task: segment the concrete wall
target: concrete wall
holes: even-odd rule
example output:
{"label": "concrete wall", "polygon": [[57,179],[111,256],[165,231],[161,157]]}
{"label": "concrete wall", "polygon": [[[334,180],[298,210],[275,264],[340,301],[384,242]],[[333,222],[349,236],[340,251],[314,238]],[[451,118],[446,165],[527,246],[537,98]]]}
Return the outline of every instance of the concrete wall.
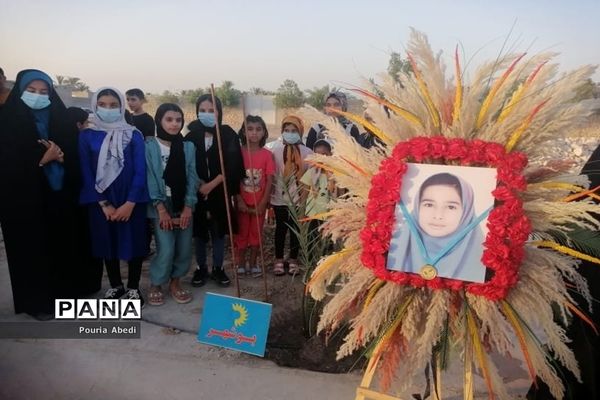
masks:
{"label": "concrete wall", "polygon": [[[57,93],[64,103],[66,107],[78,107],[90,110],[91,106],[91,97],[92,93],[88,91],[86,97],[82,96],[74,96],[74,92],[71,88],[58,86],[55,89]],[[77,92],[77,94],[82,94],[82,92]]]}

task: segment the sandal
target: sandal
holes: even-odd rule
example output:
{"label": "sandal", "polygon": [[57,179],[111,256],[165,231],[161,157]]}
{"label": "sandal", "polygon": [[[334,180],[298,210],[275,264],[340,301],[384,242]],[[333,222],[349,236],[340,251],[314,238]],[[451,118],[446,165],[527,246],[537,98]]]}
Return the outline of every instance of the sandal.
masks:
{"label": "sandal", "polygon": [[164,304],[164,295],[162,291],[159,287],[152,287],[149,292],[148,297],[148,303],[151,305],[155,306],[159,306]]}
{"label": "sandal", "polygon": [[289,261],[288,264],[288,274],[293,276],[299,273],[300,272],[300,268],[296,261]]}
{"label": "sandal", "polygon": [[178,303],[180,304],[184,304],[189,303],[192,299],[192,295],[189,291],[182,288],[180,288],[176,290],[170,290],[171,297]]}
{"label": "sandal", "polygon": [[284,263],[281,259],[280,261],[276,261],[273,268],[274,275],[279,276],[281,276],[285,274],[284,265]]}

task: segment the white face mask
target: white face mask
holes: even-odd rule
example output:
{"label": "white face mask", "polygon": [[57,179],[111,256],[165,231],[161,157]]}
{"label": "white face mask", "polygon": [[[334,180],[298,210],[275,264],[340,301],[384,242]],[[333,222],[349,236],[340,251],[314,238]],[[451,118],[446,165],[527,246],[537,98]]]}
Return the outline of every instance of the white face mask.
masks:
{"label": "white face mask", "polygon": [[119,108],[110,109],[101,107],[97,107],[96,113],[101,120],[107,123],[112,123],[118,121],[121,117],[121,113]]}
{"label": "white face mask", "polygon": [[47,94],[41,94],[24,91],[21,97],[22,101],[29,107],[34,110],[39,110],[48,107],[51,103]]}
{"label": "white face mask", "polygon": [[288,144],[296,144],[300,142],[301,141],[301,137],[299,133],[295,132],[283,132],[282,135],[284,142]]}

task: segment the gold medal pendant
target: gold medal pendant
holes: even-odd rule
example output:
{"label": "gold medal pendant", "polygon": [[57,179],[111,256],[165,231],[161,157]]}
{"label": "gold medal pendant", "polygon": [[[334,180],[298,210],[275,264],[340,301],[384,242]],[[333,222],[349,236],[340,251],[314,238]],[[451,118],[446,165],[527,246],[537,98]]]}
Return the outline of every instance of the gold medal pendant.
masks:
{"label": "gold medal pendant", "polygon": [[431,265],[427,264],[422,267],[420,271],[420,274],[423,279],[430,280],[434,279],[437,275],[437,271],[435,267]]}

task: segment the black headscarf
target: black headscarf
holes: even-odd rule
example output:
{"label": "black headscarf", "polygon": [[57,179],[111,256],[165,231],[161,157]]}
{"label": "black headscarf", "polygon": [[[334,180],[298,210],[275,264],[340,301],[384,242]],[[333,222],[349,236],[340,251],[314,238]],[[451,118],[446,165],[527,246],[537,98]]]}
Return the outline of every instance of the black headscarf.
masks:
{"label": "black headscarf", "polygon": [[[171,103],[166,103],[159,106],[156,112],[155,118],[157,137],[171,143],[169,158],[163,176],[166,184],[171,189],[173,208],[174,212],[179,212],[183,209],[187,183],[186,175],[185,158],[183,143],[183,136],[181,133],[184,123],[183,119],[184,115],[182,110],[178,105]],[[174,111],[181,114],[182,118],[182,122],[177,135],[173,135],[169,134],[163,129],[161,121],[167,111]]]}

